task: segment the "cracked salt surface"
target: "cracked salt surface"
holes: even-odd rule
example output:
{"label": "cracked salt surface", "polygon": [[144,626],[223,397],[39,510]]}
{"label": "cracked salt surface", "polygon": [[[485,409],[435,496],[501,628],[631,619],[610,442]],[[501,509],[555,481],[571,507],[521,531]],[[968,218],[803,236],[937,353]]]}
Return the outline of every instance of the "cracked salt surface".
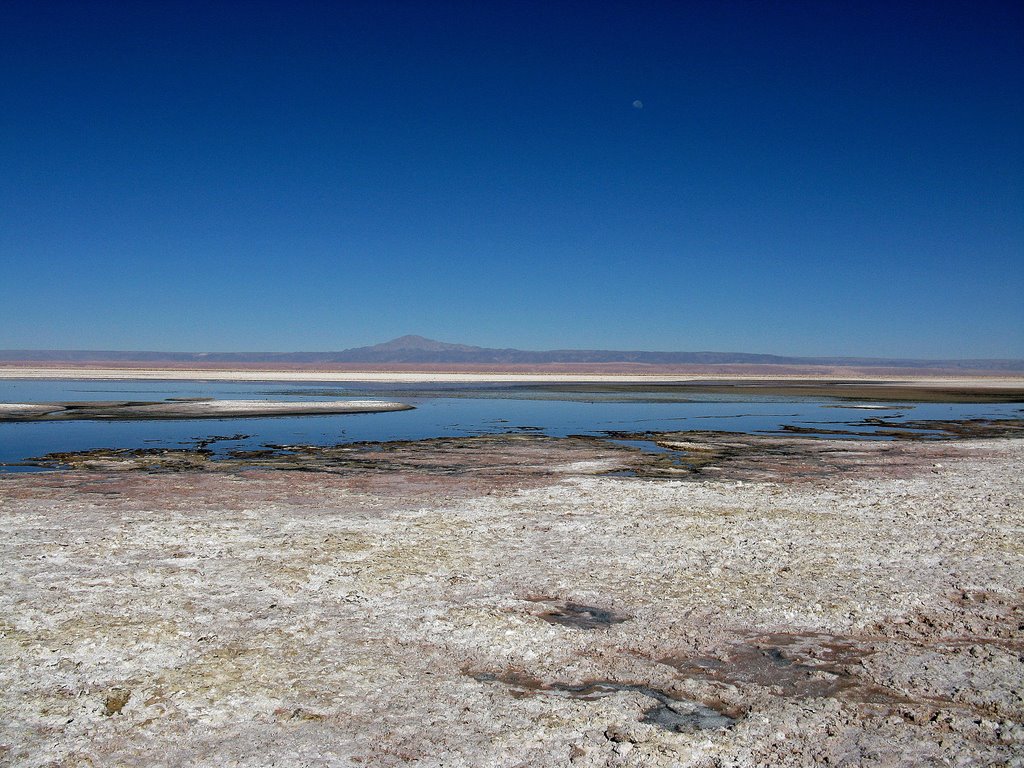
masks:
{"label": "cracked salt surface", "polygon": [[[585,441],[496,437],[466,441],[418,443],[375,453],[379,462],[333,474],[307,471],[79,471],[0,477],[0,762],[13,765],[382,765],[681,766],[1002,764],[1013,765],[1024,749],[1024,574],[1021,570],[1024,442],[1004,440],[856,444],[796,438],[746,438],[717,460],[718,473],[655,482],[588,475],[584,462],[648,460],[632,452]],[[587,630],[547,622],[540,613],[569,609],[584,618],[607,611],[630,619]],[[552,689],[519,696],[513,685],[475,680],[466,670],[506,677],[514,670]],[[736,722],[713,728],[701,706]]]}

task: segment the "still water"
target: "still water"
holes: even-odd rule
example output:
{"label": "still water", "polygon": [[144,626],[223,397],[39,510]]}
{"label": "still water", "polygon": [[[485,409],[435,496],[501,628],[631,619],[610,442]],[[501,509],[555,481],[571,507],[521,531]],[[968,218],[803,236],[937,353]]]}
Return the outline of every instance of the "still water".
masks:
{"label": "still water", "polygon": [[34,380],[0,380],[0,402],[39,402],[105,400],[160,400],[171,397],[207,397],[225,399],[318,400],[341,399],[391,399],[414,405],[416,410],[389,413],[210,420],[136,421],[68,421],[0,423],[0,471],[24,471],[32,468],[18,465],[46,453],[106,448],[183,448],[217,437],[232,437],[208,445],[215,452],[287,444],[329,445],[360,441],[408,440],[442,436],[463,436],[525,430],[554,436],[629,431],[721,430],[771,434],[786,425],[823,429],[853,425],[860,431],[874,430],[858,423],[864,418],[907,419],[1021,418],[1024,414],[1022,403],[999,404],[895,403],[891,410],[861,410],[849,407],[859,403],[817,398],[675,394],[637,389],[626,392],[558,392],[535,386],[483,385],[426,385],[363,383],[309,383]]}

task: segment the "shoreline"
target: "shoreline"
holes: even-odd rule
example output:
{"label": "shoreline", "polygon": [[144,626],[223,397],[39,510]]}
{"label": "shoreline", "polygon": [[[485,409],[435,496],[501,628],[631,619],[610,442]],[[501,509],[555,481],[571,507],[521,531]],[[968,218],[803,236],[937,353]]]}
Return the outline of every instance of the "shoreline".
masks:
{"label": "shoreline", "polygon": [[405,403],[375,400],[346,400],[315,402],[282,402],[251,400],[221,400],[205,399],[181,401],[172,399],[163,401],[117,401],[30,403],[0,403],[0,422],[24,422],[90,420],[125,420],[129,421],[162,420],[223,419],[313,415],[332,415],[391,412],[414,409]]}
{"label": "shoreline", "polygon": [[525,389],[536,388],[565,393],[658,391],[681,396],[696,395],[825,398],[843,401],[985,403],[1024,403],[1024,377],[963,375],[879,375],[821,373],[802,374],[761,371],[755,374],[727,372],[699,373],[663,372],[636,373],[531,371],[525,372],[370,370],[357,371],[214,369],[84,367],[0,367],[0,381],[40,381],[44,380],[101,381],[203,382],[329,384],[474,386],[499,385]]}
{"label": "shoreline", "polygon": [[614,383],[789,382],[805,381],[826,383],[855,382],[897,383],[905,386],[940,387],[1024,388],[1024,376],[1010,376],[1003,374],[945,374],[923,375],[919,373],[895,374],[888,372],[875,375],[862,370],[839,373],[789,373],[679,372],[621,373],[599,372],[492,371],[334,370],[312,369],[295,370],[263,369],[258,370],[238,369],[169,368],[0,366],[0,380],[33,379],[209,381],[432,383]]}

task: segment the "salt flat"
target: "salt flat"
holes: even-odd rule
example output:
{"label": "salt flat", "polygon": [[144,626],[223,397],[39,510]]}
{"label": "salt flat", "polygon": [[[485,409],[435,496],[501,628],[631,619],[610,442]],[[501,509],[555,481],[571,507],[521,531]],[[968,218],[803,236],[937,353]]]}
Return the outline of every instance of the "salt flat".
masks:
{"label": "salt flat", "polygon": [[1024,748],[1024,568],[1024,441],[1014,440],[866,443],[781,438],[675,481],[605,476],[638,455],[591,441],[498,436],[396,445],[358,467],[295,470],[146,472],[125,461],[118,469],[0,476],[0,741],[0,760],[12,765],[607,766],[1020,764]]}
{"label": "salt flat", "polygon": [[761,366],[765,372],[740,373],[710,370],[694,373],[653,371],[648,373],[575,372],[535,370],[531,371],[389,370],[371,369],[365,370],[309,368],[284,370],[277,368],[258,369],[253,367],[234,369],[174,367],[43,366],[0,365],[0,379],[164,380],[227,381],[345,381],[411,383],[434,382],[466,383],[481,382],[607,382],[636,383],[690,381],[762,381],[766,379],[783,381],[802,380],[827,382],[844,379],[896,382],[923,387],[1024,387],[1024,377],[1009,375],[922,375],[911,372],[903,375],[886,370],[866,373],[861,369],[823,373],[782,373],[770,371],[771,366]]}

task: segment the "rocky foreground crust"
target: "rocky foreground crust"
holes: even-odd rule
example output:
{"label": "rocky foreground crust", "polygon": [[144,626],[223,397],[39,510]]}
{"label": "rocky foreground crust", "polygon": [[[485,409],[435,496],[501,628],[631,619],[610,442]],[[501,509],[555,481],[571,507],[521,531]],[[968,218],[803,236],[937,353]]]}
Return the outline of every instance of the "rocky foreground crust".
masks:
{"label": "rocky foreground crust", "polygon": [[18,765],[585,766],[1024,765],[1024,440],[999,439],[886,443],[699,435],[660,437],[675,454],[653,454],[591,440],[508,436],[363,447],[325,457],[293,450],[217,463],[202,455],[92,456],[73,471],[0,476],[0,764]]}

